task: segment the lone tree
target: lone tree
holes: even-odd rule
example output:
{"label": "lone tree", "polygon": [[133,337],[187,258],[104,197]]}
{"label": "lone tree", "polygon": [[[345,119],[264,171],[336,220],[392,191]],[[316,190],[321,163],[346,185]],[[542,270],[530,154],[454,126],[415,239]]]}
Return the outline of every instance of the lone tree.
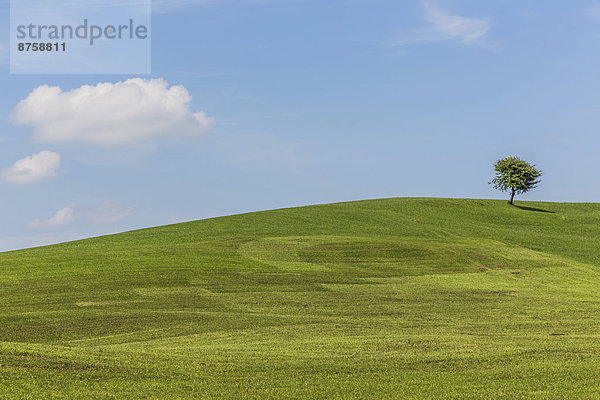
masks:
{"label": "lone tree", "polygon": [[517,157],[508,157],[499,160],[494,164],[496,176],[490,183],[497,189],[510,192],[510,197],[509,204],[513,206],[513,202],[515,194],[521,194],[535,188],[540,183],[539,179],[543,173],[533,165]]}

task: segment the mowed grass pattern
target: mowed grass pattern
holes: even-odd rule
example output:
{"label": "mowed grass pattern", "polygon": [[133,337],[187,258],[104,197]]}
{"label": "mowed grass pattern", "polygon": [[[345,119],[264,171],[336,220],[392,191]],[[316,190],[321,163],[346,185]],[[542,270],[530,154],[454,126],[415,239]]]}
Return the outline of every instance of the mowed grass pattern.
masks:
{"label": "mowed grass pattern", "polygon": [[0,399],[190,399],[194,398],[443,399],[589,399],[600,397],[600,204],[521,203],[521,208],[508,206],[505,201],[430,199],[386,199],[269,211],[155,228],[41,248],[0,254]]}

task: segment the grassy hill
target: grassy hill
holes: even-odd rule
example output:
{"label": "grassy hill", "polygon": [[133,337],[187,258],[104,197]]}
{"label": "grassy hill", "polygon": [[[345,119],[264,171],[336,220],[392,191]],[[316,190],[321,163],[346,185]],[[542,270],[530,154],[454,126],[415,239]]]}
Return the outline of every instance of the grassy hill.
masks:
{"label": "grassy hill", "polygon": [[268,211],[155,228],[41,248],[0,254],[0,397],[10,399],[242,398],[439,399],[600,398],[600,204],[521,203],[521,207],[509,207],[505,201],[430,199],[387,199]]}

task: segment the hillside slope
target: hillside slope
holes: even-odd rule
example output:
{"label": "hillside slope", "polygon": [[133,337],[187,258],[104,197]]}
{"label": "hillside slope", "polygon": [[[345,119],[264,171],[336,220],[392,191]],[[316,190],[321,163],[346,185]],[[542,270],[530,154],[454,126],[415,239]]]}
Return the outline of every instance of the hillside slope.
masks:
{"label": "hillside slope", "polygon": [[378,398],[600,398],[600,216],[600,204],[520,203],[520,207],[510,207],[504,201],[432,199],[385,199],[268,211],[148,229],[47,247],[0,254],[0,392],[3,398]]}

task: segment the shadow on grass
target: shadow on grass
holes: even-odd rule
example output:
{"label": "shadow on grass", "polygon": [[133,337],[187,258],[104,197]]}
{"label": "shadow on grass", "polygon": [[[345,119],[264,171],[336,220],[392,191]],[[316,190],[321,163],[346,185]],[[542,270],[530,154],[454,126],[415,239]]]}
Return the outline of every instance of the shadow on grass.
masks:
{"label": "shadow on grass", "polygon": [[537,208],[529,207],[525,206],[513,205],[516,207],[523,210],[528,211],[538,212],[547,213],[555,213],[555,212]]}

